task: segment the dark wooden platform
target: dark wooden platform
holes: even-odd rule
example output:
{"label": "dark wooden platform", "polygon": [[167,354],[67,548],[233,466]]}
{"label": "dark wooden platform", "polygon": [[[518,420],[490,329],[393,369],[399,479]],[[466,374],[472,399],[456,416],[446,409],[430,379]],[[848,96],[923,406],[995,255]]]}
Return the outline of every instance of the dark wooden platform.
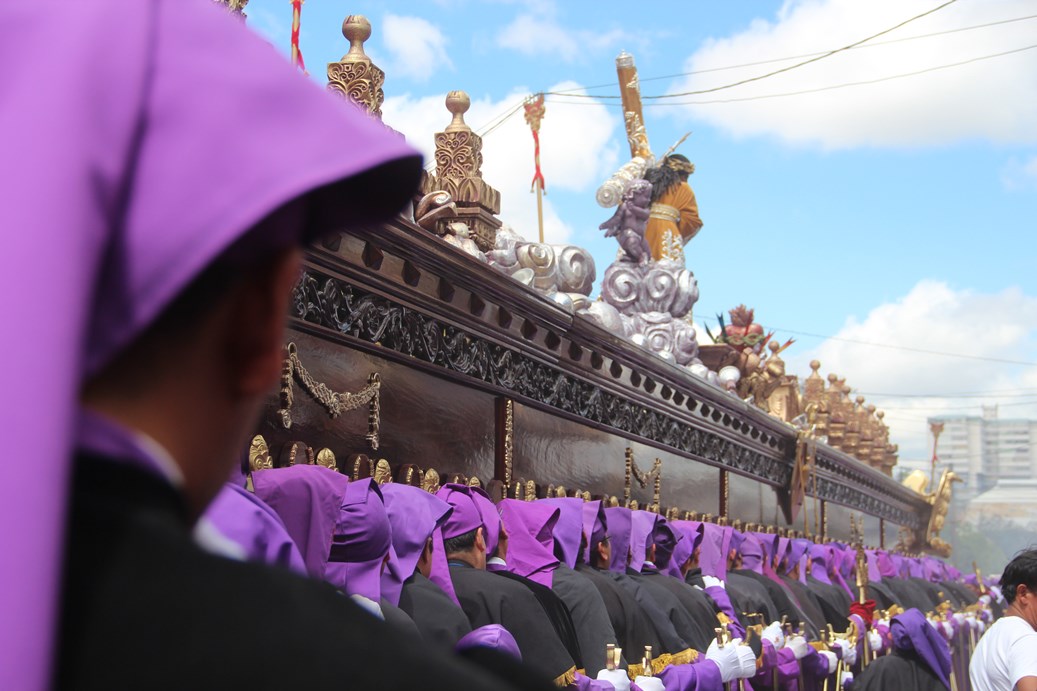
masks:
{"label": "dark wooden platform", "polygon": [[[662,460],[661,505],[779,526],[790,526],[788,488],[793,472],[797,432],[792,427],[733,397],[585,319],[575,315],[400,218],[382,227],[351,230],[307,252],[305,272],[294,297],[290,337],[309,373],[335,391],[357,391],[374,371],[381,377],[381,445],[375,453],[366,445],[367,414],[359,410],[332,420],[316,402],[297,390],[291,429],[284,429],[273,400],[261,430],[273,449],[293,439],[332,450],[339,457],[359,452],[387,459],[394,468],[409,464],[478,477],[484,485],[507,476],[621,497],[625,478],[624,449],[632,447],[638,466],[647,471],[656,457]],[[931,509],[924,499],[885,475],[834,449],[817,445],[817,508],[826,514],[830,538],[850,539],[850,515],[863,516],[866,542],[892,546],[898,526],[924,530]],[[500,405],[507,398],[514,402],[512,467],[503,467]],[[651,499],[651,489],[635,486],[633,496],[643,504]]]}

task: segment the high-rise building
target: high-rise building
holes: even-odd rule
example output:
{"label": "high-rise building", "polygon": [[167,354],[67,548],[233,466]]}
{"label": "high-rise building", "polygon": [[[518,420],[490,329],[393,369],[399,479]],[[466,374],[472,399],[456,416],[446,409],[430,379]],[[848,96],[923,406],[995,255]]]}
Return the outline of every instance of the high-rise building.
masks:
{"label": "high-rise building", "polygon": [[941,416],[929,418],[929,422],[943,422],[945,427],[939,439],[938,453],[940,466],[954,470],[964,481],[960,499],[968,501],[1000,484],[1007,488],[1021,481],[1037,480],[1037,420],[1003,419],[998,416],[998,406],[983,406],[982,416]]}

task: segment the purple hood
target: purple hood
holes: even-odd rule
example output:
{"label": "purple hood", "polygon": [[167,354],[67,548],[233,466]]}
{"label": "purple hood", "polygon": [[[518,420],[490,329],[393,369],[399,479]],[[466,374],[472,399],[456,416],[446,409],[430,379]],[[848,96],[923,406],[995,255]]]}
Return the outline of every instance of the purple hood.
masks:
{"label": "purple hood", "polygon": [[349,482],[345,475],[321,466],[311,465],[297,465],[283,468],[254,471],[252,475],[256,495],[276,512],[283,522],[289,534],[301,553],[307,570],[311,577],[323,579],[326,571],[332,539]]}

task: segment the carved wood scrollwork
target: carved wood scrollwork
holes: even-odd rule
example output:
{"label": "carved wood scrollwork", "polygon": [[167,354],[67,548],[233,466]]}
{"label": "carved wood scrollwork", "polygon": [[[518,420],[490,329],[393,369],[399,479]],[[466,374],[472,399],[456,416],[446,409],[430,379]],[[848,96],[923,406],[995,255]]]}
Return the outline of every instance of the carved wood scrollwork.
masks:
{"label": "carved wood scrollwork", "polygon": [[385,72],[369,62],[349,62],[347,63],[332,63],[328,65],[328,90],[343,95],[358,105],[365,108],[375,117],[382,118],[381,107],[384,101],[384,90]]}
{"label": "carved wood scrollwork", "polygon": [[[674,450],[677,454],[707,459],[735,472],[765,480],[773,486],[788,487],[792,476],[792,464],[716,433],[693,425],[660,409],[649,407],[574,375],[568,371],[497,342],[490,341],[475,333],[369,292],[346,281],[309,268],[303,275],[293,294],[292,311],[295,317],[345,336],[418,360],[475,382],[484,383],[544,407],[582,418],[595,426],[606,428]],[[818,450],[817,498],[852,507],[897,523],[917,527],[920,520],[914,513],[911,502],[855,469],[841,466]],[[867,487],[874,492],[861,492],[855,485]],[[509,495],[513,495],[515,486],[513,478]]]}

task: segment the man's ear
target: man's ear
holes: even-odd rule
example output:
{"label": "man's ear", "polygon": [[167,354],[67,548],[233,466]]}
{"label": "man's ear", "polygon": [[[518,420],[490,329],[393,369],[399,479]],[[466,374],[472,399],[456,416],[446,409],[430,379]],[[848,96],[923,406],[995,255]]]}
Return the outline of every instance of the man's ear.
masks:
{"label": "man's ear", "polygon": [[274,387],[280,376],[283,354],[283,343],[292,288],[298,279],[301,255],[301,251],[295,248],[279,252],[238,286],[233,308],[228,315],[231,325],[229,333],[228,365],[236,371],[235,384],[237,389],[234,393],[245,397],[260,395]]}
{"label": "man's ear", "polygon": [[486,553],[486,544],[482,526],[477,529],[475,540],[475,548],[482,553]]}

